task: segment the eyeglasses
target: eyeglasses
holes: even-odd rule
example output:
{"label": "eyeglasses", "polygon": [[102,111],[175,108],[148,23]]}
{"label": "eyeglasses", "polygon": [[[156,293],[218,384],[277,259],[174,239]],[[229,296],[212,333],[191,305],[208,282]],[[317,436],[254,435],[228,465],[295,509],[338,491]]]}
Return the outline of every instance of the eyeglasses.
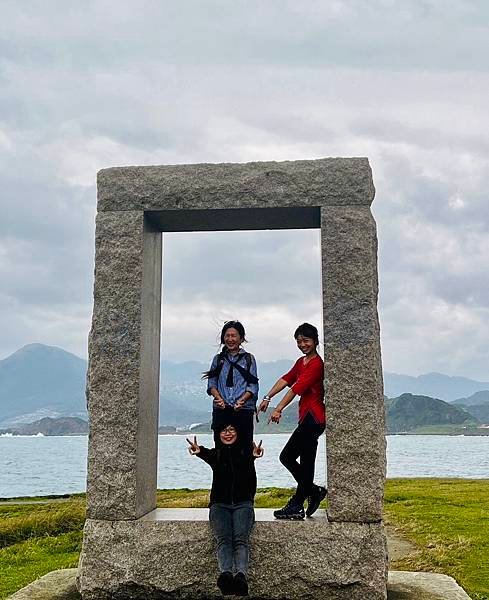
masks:
{"label": "eyeglasses", "polygon": [[232,426],[229,426],[221,430],[221,433],[236,433],[236,429]]}

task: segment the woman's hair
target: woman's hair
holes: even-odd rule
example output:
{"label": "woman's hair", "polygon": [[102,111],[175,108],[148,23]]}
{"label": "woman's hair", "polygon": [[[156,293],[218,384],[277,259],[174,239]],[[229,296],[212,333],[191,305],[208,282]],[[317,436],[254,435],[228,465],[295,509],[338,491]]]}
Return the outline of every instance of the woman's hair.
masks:
{"label": "woman's hair", "polygon": [[230,426],[232,426],[235,430],[238,435],[239,433],[238,428],[237,428],[235,423],[232,421],[226,421],[217,425],[216,425],[215,429],[216,433],[220,434],[223,430]]}
{"label": "woman's hair", "polygon": [[[224,340],[225,334],[228,329],[233,328],[237,330],[243,342],[247,341],[245,338],[245,331],[244,327],[241,322],[237,321],[228,321],[223,324],[220,336],[220,344],[224,347]],[[219,359],[215,369],[207,371],[202,374],[202,379],[208,379],[216,376],[220,370]],[[225,349],[221,349],[220,353],[220,358],[225,356]]]}
{"label": "woman's hair", "polygon": [[228,329],[233,328],[237,330],[242,340],[242,341],[246,341],[245,336],[245,331],[244,327],[241,322],[237,321],[228,321],[224,323],[221,332],[220,338],[220,342],[223,346],[224,342],[224,338],[225,334]]}
{"label": "woman's hair", "polygon": [[318,331],[316,327],[308,323],[303,323],[298,327],[294,333],[294,338],[296,339],[300,336],[306,337],[312,339],[317,346],[319,343]]}

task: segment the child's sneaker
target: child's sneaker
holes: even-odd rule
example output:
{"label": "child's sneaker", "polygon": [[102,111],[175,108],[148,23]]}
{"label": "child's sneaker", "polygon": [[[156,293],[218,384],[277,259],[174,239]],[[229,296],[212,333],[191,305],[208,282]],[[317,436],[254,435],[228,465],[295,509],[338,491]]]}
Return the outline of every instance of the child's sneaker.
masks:
{"label": "child's sneaker", "polygon": [[248,585],[247,580],[245,574],[241,572],[237,572],[234,576],[234,595],[239,596],[248,596]]}
{"label": "child's sneaker", "polygon": [[293,496],[288,502],[282,509],[275,510],[273,514],[278,519],[299,520],[303,520],[305,516],[303,505],[299,504]]}
{"label": "child's sneaker", "polygon": [[325,487],[314,485],[311,494],[308,498],[308,506],[306,512],[306,517],[311,517],[316,511],[318,509],[321,502],[327,495],[327,490]]}
{"label": "child's sneaker", "polygon": [[234,595],[234,582],[233,575],[230,571],[225,571],[221,572],[217,580],[217,585],[219,589],[223,595]]}

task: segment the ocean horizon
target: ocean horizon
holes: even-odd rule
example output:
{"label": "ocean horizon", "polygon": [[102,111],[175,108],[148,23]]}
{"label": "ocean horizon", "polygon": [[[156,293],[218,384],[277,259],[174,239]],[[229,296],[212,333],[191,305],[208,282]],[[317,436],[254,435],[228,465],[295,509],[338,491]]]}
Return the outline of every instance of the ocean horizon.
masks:
{"label": "ocean horizon", "polygon": [[[88,440],[87,435],[67,436],[19,436],[1,435],[0,440],[0,498],[65,494],[84,492],[86,488],[86,463]],[[387,435],[387,477],[489,478],[489,436],[407,435]],[[158,488],[210,488],[211,471],[207,465],[187,452],[187,443],[183,434],[167,434],[159,436],[158,459]],[[265,434],[255,438],[264,440],[265,456],[257,462],[258,487],[294,487],[294,480],[277,459],[290,434]],[[326,470],[325,437],[321,436],[319,443],[316,465],[316,482],[326,484]],[[202,434],[197,436],[199,443],[212,448],[213,443],[211,434]]]}

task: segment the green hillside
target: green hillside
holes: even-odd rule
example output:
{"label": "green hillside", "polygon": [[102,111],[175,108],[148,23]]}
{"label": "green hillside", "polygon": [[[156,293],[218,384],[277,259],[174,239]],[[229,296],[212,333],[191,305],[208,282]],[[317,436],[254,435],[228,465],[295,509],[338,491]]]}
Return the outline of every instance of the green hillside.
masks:
{"label": "green hillside", "polygon": [[489,424],[489,390],[483,390],[473,394],[469,397],[459,399],[453,402],[452,405],[457,406],[465,410],[482,423]]}
{"label": "green hillside", "polygon": [[421,396],[410,394],[403,394],[397,398],[386,400],[386,428],[388,433],[394,433],[414,431],[420,428],[432,428],[432,426],[440,426],[445,429],[449,426],[475,426],[479,421],[461,407],[455,406],[441,400],[427,396]]}

